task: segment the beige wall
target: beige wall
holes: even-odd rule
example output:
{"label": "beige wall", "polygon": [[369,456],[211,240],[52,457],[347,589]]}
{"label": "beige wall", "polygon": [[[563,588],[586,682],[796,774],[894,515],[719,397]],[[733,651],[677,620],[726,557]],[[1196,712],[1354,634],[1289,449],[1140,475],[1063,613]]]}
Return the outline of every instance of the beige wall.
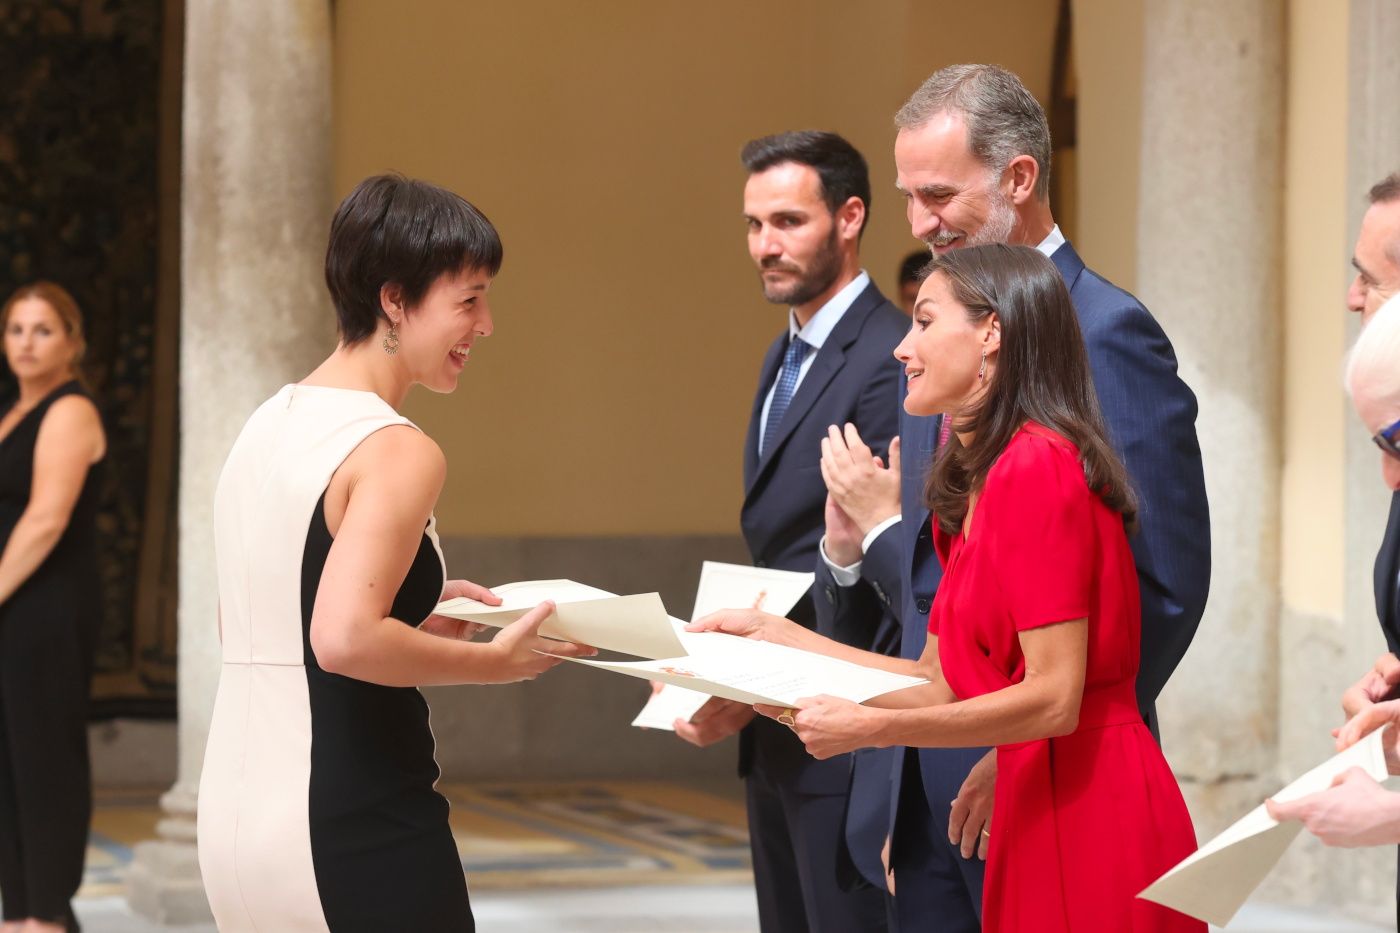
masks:
{"label": "beige wall", "polygon": [[1346,316],[1344,303],[1351,232],[1346,229],[1348,50],[1347,5],[1327,0],[1290,0],[1288,38],[1289,76],[1287,94],[1283,244],[1284,318],[1284,423],[1281,582],[1284,604],[1294,610],[1340,618],[1344,609],[1344,427],[1351,412],[1340,386],[1340,362],[1345,349]]}
{"label": "beige wall", "polygon": [[888,294],[899,258],[913,247],[893,185],[891,116],[916,83],[939,66],[962,60],[995,60],[1019,72],[1038,95],[1047,91],[1056,0],[1028,0],[958,11],[916,1],[855,5],[837,0],[687,4],[624,0],[588,7],[538,0],[492,5],[433,0],[398,3],[339,0],[335,15],[335,190],[340,197],[366,174],[392,169],[445,184],[479,205],[502,231],[507,261],[492,290],[497,332],[478,349],[454,397],[414,396],[407,409],[447,450],[451,474],[437,514],[448,535],[602,535],[727,533],[737,531],[743,437],[763,350],[785,324],[783,310],[763,302],[743,237],[739,149],[747,138],[784,129],[826,127],[848,136],[871,162],[874,201],[864,252],[866,265]]}
{"label": "beige wall", "polygon": [[1073,53],[1077,79],[1077,247],[1086,262],[1107,279],[1130,291],[1136,290],[1139,186],[1142,104],[1143,9],[1141,3],[1122,0],[1073,0]]}

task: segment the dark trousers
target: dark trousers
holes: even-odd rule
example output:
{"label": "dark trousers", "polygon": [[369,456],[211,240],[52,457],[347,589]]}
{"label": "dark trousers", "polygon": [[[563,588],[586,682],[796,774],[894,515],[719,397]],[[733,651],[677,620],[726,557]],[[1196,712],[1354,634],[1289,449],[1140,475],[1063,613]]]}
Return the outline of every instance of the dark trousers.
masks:
{"label": "dark trousers", "polygon": [[[891,864],[896,884],[894,903],[898,926],[901,931],[937,930],[941,933],[979,933],[981,925],[982,863],[974,856],[972,860],[963,859],[958,848],[948,843],[948,805],[931,808],[917,753],[911,750],[904,757],[897,812],[891,847]],[[956,795],[960,780],[945,797],[949,803]]]}
{"label": "dark trousers", "polygon": [[5,921],[30,917],[73,926],[70,901],[81,884],[92,807],[86,719],[90,667],[87,639],[55,619],[11,612],[24,594],[23,588],[0,615],[0,897]]}
{"label": "dark trousers", "polygon": [[797,793],[770,780],[759,766],[746,779],[747,810],[761,933],[886,933],[886,894],[871,887],[847,893],[839,888],[836,875],[837,851],[844,830],[845,794],[819,795]]}

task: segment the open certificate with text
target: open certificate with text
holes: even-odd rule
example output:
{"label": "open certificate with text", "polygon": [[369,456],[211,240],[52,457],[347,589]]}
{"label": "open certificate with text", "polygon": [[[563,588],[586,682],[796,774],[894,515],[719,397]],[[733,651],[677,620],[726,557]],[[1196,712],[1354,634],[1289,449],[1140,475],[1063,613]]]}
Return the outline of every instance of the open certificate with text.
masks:
{"label": "open certificate with text", "polygon": [[685,633],[689,654],[682,657],[634,662],[612,662],[587,659],[572,659],[580,663],[744,703],[794,707],[799,699],[825,694],[859,703],[884,694],[925,683],[923,679],[871,668],[793,648],[720,633]]}
{"label": "open certificate with text", "polygon": [[[696,620],[717,610],[739,608],[757,609],[777,615],[786,615],[810,589],[815,574],[708,561],[704,561],[702,567],[691,619]],[[688,721],[710,699],[710,694],[668,683],[649,698],[632,723],[636,727],[672,731],[677,720]]]}
{"label": "open certificate with text", "polygon": [[504,604],[495,607],[459,596],[438,604],[435,614],[503,628],[543,600],[554,600],[557,612],[540,627],[541,634],[646,659],[639,661],[610,661],[590,659],[567,659],[582,664],[750,704],[792,705],[798,698],[824,694],[861,702],[883,694],[924,683],[922,679],[866,667],[792,648],[715,632],[686,632],[684,623],[668,615],[657,593],[621,596],[567,580],[519,582],[493,588]]}

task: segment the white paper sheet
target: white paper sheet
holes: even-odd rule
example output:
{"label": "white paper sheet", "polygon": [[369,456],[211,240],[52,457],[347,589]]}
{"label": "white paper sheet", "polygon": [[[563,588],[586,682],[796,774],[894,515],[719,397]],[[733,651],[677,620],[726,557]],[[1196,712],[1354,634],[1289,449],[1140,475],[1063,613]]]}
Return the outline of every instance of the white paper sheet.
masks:
{"label": "white paper sheet", "polygon": [[[1297,821],[1281,824],[1273,820],[1261,804],[1157,880],[1137,896],[1219,926],[1225,926],[1272,869],[1303,827]],[[1386,779],[1387,773],[1381,739],[1383,730],[1379,730],[1303,775],[1272,796],[1276,801],[1289,801],[1327,789],[1336,776],[1353,767],[1360,767],[1378,782]]]}
{"label": "white paper sheet", "polygon": [[779,706],[794,706],[798,699],[823,694],[844,698],[858,703],[897,690],[926,683],[923,679],[884,671],[785,646],[718,633],[702,633],[706,638],[704,649],[685,656],[650,661],[620,662],[573,659],[577,662],[636,677],[655,680],[748,704],[760,703]]}
{"label": "white paper sheet", "polygon": [[[692,621],[723,608],[755,608],[785,616],[810,588],[814,578],[814,573],[802,573],[718,562],[706,561],[702,566],[693,612]],[[677,719],[687,721],[711,698],[709,694],[668,683],[647,702],[631,724],[636,727],[672,731]],[[702,651],[705,643],[692,637],[695,633],[680,632],[689,654],[698,645]]]}
{"label": "white paper sheet", "polygon": [[635,727],[669,731],[673,731],[676,720],[690,721],[691,717],[711,698],[709,694],[667,683],[649,699],[630,724]]}
{"label": "white paper sheet", "polygon": [[673,657],[687,653],[676,628],[677,622],[668,616],[658,594],[654,593],[620,596],[569,580],[512,582],[492,589],[502,600],[501,606],[491,606],[461,596],[440,603],[435,610],[437,614],[501,628],[515,621],[544,600],[554,600],[557,613],[539,629],[542,635],[645,658]]}

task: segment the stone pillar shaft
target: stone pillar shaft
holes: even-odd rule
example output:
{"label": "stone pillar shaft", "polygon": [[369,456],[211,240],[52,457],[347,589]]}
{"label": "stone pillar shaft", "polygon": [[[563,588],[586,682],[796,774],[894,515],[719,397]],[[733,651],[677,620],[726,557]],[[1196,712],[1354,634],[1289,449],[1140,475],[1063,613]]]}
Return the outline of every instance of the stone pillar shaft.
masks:
{"label": "stone pillar shaft", "polygon": [[321,275],[331,196],[331,21],[326,0],[187,0],[183,113],[182,223],[181,416],[179,627],[179,764],[177,785],[163,798],[159,840],[139,846],[129,882],[129,898],[136,911],[161,922],[181,923],[209,916],[194,856],[194,804],[220,666],[217,618],[217,587],[211,525],[213,495],[222,462],[248,415],[281,385],[299,378],[332,348],[333,322]]}
{"label": "stone pillar shaft", "polygon": [[1195,642],[1160,702],[1164,746],[1183,784],[1203,838],[1225,825],[1273,774],[1275,758],[1276,646],[1278,605],[1281,385],[1281,331],[1277,288],[1280,242],[1285,32],[1282,6],[1274,0],[1146,0],[1145,9],[1142,146],[1138,257],[1138,292],[1174,341],[1183,375],[1201,402],[1198,426],[1211,509],[1213,565],[1209,603]]}

